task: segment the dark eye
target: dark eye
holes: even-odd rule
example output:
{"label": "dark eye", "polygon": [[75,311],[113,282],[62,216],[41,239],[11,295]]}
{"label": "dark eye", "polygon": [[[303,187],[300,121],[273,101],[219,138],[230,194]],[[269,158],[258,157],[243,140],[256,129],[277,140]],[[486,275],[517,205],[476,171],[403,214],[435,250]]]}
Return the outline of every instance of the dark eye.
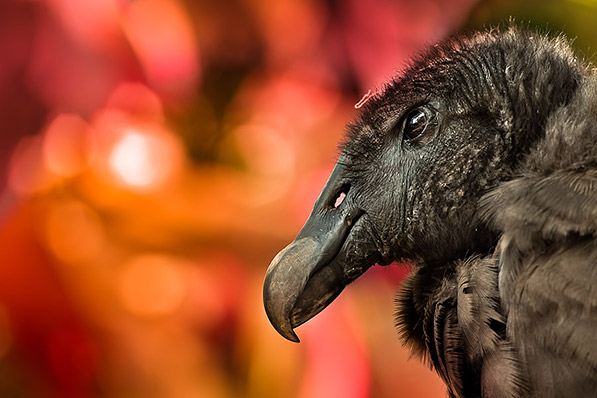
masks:
{"label": "dark eye", "polygon": [[436,122],[435,113],[427,107],[419,107],[409,112],[405,118],[403,130],[405,139],[410,140],[415,139],[432,127],[436,127]]}

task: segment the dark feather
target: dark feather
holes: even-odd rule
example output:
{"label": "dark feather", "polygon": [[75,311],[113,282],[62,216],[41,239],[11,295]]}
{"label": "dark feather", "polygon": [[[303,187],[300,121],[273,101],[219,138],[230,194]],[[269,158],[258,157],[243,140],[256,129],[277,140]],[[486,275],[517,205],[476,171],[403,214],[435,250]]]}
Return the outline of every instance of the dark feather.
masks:
{"label": "dark feather", "polygon": [[[433,366],[447,383],[451,396],[462,397],[548,397],[593,396],[597,387],[597,79],[591,75],[577,80],[579,89],[568,89],[555,96],[564,100],[541,121],[536,115],[549,108],[539,96],[541,90],[547,90],[553,98],[556,84],[547,83],[541,73],[534,76],[531,70],[510,78],[520,84],[507,94],[519,105],[510,111],[511,116],[492,122],[505,129],[505,136],[517,135],[514,145],[529,148],[515,151],[517,157],[511,164],[511,177],[505,177],[479,201],[478,215],[501,236],[492,256],[475,255],[444,266],[439,282],[436,268],[431,269],[424,261],[412,274],[399,294],[397,302],[397,323],[402,336],[418,352],[426,352]],[[474,73],[480,81],[495,72],[486,62],[475,69],[475,58],[481,54],[471,54],[464,59],[462,78],[469,80],[467,73]],[[543,41],[544,51],[559,56],[564,51],[562,41]],[[470,107],[493,106],[480,94],[472,94]],[[533,115],[534,124],[520,132],[523,121],[517,114]],[[497,89],[487,94],[498,105],[505,91]],[[475,91],[474,82],[464,86],[467,91]],[[575,63],[570,61],[569,68],[579,71]]]}

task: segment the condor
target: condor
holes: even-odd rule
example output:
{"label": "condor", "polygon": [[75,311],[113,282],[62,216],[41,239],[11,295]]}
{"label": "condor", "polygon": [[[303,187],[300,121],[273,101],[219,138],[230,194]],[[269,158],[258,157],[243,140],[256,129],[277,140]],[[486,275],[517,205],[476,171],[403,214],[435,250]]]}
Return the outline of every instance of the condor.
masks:
{"label": "condor", "polygon": [[267,315],[278,332],[289,340],[298,341],[294,329],[320,312],[349,284],[374,264],[385,265],[404,260],[415,265],[397,295],[396,323],[402,339],[417,353],[428,360],[446,383],[450,397],[585,397],[597,395],[597,73],[575,56],[564,37],[550,38],[515,27],[450,39],[430,48],[364,106],[356,122],[350,124],[340,157],[312,212],[296,239],[276,256],[266,272],[263,295]]}

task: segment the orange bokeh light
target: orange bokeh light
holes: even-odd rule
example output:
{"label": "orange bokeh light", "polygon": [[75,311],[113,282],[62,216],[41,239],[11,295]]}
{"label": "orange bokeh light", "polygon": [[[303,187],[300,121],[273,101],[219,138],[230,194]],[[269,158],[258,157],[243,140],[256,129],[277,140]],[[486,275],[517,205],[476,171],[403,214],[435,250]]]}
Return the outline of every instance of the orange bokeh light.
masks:
{"label": "orange bokeh light", "polygon": [[80,201],[71,199],[54,204],[47,213],[44,228],[45,241],[52,253],[60,260],[72,264],[89,262],[96,258],[103,247],[106,239],[103,224],[98,214],[91,207]]}
{"label": "orange bokeh light", "polygon": [[120,183],[134,190],[151,190],[160,187],[173,176],[181,160],[182,151],[174,137],[164,132],[158,132],[131,128],[123,133],[114,143],[108,156],[109,168],[112,173]]}
{"label": "orange bokeh light", "polygon": [[150,116],[143,121],[119,109],[110,108],[100,111],[94,121],[95,132],[93,139],[91,161],[93,170],[107,183],[129,190],[139,192],[148,192],[158,190],[174,180],[180,173],[183,167],[184,159],[184,151],[178,138],[170,131],[164,128],[158,120],[151,120]]}
{"label": "orange bokeh light", "polygon": [[145,254],[133,258],[124,265],[120,277],[118,289],[122,304],[131,313],[142,316],[157,316],[171,314],[179,308],[187,294],[188,284],[185,277],[185,272],[189,265],[188,261],[165,254]]}
{"label": "orange bokeh light", "polygon": [[89,136],[91,127],[79,116],[70,114],[60,114],[51,123],[48,127],[45,133],[43,145],[43,157],[45,165],[49,171],[63,177],[70,177],[82,171],[87,166],[87,143]]}
{"label": "orange bokeh light", "polygon": [[159,166],[158,160],[152,144],[151,139],[135,131],[131,131],[124,134],[114,146],[110,154],[109,163],[112,170],[123,182],[135,187],[142,187],[150,185],[158,178]]}

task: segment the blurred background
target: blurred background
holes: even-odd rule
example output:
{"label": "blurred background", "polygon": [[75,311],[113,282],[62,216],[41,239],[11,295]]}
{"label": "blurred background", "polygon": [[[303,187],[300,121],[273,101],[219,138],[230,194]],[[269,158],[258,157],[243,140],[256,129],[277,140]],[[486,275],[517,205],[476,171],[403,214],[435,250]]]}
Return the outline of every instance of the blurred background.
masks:
{"label": "blurred background", "polygon": [[595,59],[597,0],[490,1],[476,0],[327,0],[1,0],[0,13],[0,397],[220,398],[237,397],[442,397],[446,391],[437,377],[399,344],[393,325],[393,296],[407,270],[397,266],[372,268],[324,312],[298,330],[302,344],[285,342],[268,323],[261,301],[262,278],[272,257],[296,235],[333,166],[345,123],[355,116],[354,104],[370,89],[375,90],[406,63],[413,52],[452,33],[507,22],[509,18],[544,31],[566,33],[584,58]]}

